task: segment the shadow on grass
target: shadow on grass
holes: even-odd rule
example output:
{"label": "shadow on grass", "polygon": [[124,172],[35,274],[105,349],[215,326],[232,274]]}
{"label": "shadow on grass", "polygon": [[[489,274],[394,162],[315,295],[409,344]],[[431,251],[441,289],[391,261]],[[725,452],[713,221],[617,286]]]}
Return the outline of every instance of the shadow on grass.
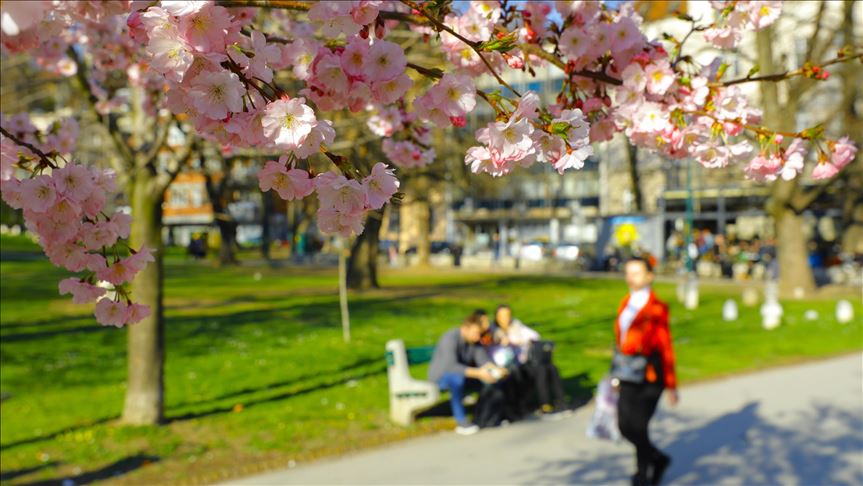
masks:
{"label": "shadow on grass", "polygon": [[103,424],[116,419],[120,417],[116,416],[112,416],[88,422],[84,424],[80,424],[64,428],[54,432],[26,439],[16,441],[0,445],[0,451],[6,450],[15,447],[47,440],[50,440],[62,435],[84,429]]}
{"label": "shadow on grass", "polygon": [[0,472],[0,481],[9,481],[18,477],[27,475],[47,468],[56,466],[60,464],[59,462],[55,461],[44,463],[37,466],[25,468],[14,470],[4,471]]}
{"label": "shadow on grass", "polygon": [[72,485],[81,485],[103,480],[107,480],[130,472],[160,460],[160,457],[139,454],[121,459],[100,469],[86,472],[74,476],[24,483],[24,486],[51,486],[67,484],[70,480]]}
{"label": "shadow on grass", "polygon": [[312,379],[325,377],[355,370],[371,364],[383,362],[383,357],[377,358],[365,358],[335,370],[299,376],[285,381],[271,383],[257,387],[249,387],[237,390],[204,400],[183,402],[175,405],[171,405],[171,408],[176,409],[191,406],[198,406],[210,404],[224,400],[239,397],[273,389],[286,387],[299,384]]}
{"label": "shadow on grass", "polygon": [[[294,390],[278,393],[274,395],[243,401],[242,405],[247,408],[257,405],[284,400],[301,396],[318,391],[325,390],[347,384],[349,382],[366,378],[377,375],[386,373],[386,365],[383,364],[378,368],[354,375]],[[231,413],[234,409],[234,405],[226,405],[199,412],[192,412],[173,417],[167,417],[165,422],[169,423],[197,419],[227,413]]]}

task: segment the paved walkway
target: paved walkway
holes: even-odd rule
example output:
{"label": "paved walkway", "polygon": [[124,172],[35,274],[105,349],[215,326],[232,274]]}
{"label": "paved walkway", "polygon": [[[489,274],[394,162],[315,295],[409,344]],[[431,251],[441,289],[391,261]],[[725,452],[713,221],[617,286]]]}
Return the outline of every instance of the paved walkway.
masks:
{"label": "paved walkway", "polygon": [[[670,410],[664,398],[650,430],[656,443],[675,458],[666,476],[668,484],[741,484],[788,485],[863,484],[863,355],[857,354],[803,365],[781,368],[682,388],[680,406]],[[448,433],[404,442],[354,455],[239,480],[230,484],[258,485],[277,484],[626,484],[634,466],[631,445],[586,439],[584,429],[594,409],[589,405],[558,421],[528,421],[463,437]]]}

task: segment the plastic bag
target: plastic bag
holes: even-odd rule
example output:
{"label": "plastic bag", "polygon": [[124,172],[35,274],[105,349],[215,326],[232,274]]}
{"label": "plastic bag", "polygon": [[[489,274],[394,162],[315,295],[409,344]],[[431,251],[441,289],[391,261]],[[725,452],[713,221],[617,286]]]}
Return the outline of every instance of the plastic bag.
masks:
{"label": "plastic bag", "polygon": [[617,413],[618,393],[611,384],[611,378],[607,375],[598,383],[595,399],[595,410],[586,430],[586,435],[591,438],[595,438],[614,441],[619,441],[621,437],[617,421]]}

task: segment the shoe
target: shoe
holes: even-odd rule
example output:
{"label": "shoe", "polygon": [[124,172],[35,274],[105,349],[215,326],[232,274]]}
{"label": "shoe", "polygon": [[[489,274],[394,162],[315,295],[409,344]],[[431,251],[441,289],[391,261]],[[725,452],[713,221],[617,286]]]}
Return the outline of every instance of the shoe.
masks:
{"label": "shoe", "polygon": [[668,456],[663,454],[656,459],[653,464],[653,472],[651,476],[650,484],[655,485],[659,485],[665,472],[669,466],[671,462],[671,458]]}
{"label": "shoe", "polygon": [[631,481],[631,485],[634,486],[648,486],[649,484],[646,477],[640,474],[636,474],[632,476]]}
{"label": "shoe", "polygon": [[481,429],[476,425],[472,425],[464,426],[460,425],[455,428],[455,434],[466,436],[476,434]]}

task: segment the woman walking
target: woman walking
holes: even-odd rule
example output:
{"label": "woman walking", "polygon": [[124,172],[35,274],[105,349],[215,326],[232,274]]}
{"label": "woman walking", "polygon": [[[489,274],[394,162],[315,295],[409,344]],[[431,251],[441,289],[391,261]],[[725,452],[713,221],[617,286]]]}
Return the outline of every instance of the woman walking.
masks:
{"label": "woman walking", "polygon": [[632,486],[659,485],[665,471],[670,464],[671,458],[660,451],[649,441],[648,424],[654,413],[659,399],[664,389],[668,389],[668,401],[673,407],[678,403],[677,384],[674,370],[675,364],[668,321],[669,321],[668,305],[659,300],[651,288],[653,273],[649,261],[642,258],[631,258],[625,265],[625,278],[631,292],[621,302],[615,326],[616,347],[612,371],[613,384],[619,388],[618,415],[618,424],[621,434],[636,447],[637,472],[632,478]]}

